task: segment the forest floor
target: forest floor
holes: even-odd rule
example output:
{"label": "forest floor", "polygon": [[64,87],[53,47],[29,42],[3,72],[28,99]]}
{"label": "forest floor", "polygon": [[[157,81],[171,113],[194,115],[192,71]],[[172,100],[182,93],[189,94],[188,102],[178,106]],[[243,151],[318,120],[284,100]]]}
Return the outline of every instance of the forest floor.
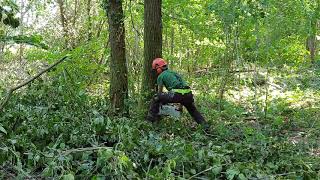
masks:
{"label": "forest floor", "polygon": [[[138,109],[138,97],[129,97],[130,117],[109,117],[106,112],[109,105],[105,98],[93,96],[72,84],[67,84],[65,78],[45,76],[45,80],[37,81],[14,95],[0,116],[0,179],[12,179],[16,178],[37,179],[45,178],[84,179],[132,179],[241,179],[316,179],[320,177],[320,68],[296,68],[285,66],[280,71],[260,69],[258,75],[253,72],[243,73],[235,73],[227,88],[223,102],[216,98],[218,83],[213,74],[190,75],[188,79],[194,90],[197,105],[211,125],[210,131],[206,133],[194,123],[185,110],[182,119],[165,118],[160,122],[152,124],[144,120],[145,113]],[[4,95],[4,90],[33,75],[37,69],[46,66],[39,62],[34,64],[13,62],[0,65],[0,92]],[[105,88],[100,82],[93,86]]]}

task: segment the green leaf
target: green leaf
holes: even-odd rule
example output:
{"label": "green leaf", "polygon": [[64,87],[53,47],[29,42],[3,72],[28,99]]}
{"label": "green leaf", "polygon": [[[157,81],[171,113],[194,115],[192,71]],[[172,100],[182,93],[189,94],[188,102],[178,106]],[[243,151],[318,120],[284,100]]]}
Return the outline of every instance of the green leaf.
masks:
{"label": "green leaf", "polygon": [[20,24],[19,20],[16,18],[15,19],[13,14],[7,14],[7,16],[8,17],[4,18],[3,23],[6,25],[8,25],[12,27],[13,28],[17,28]]}
{"label": "green leaf", "polygon": [[128,166],[128,164],[130,161],[130,159],[125,155],[121,155],[119,159],[120,163],[125,166]]}
{"label": "green leaf", "polygon": [[63,176],[63,180],[74,180],[75,179],[73,174],[71,173],[68,174]]}
{"label": "green leaf", "polygon": [[96,175],[92,177],[91,180],[105,180],[105,177],[101,175]]}
{"label": "green leaf", "polygon": [[7,132],[1,124],[0,125],[0,132],[1,132],[5,134],[7,134]]}
{"label": "green leaf", "polygon": [[104,165],[110,158],[114,156],[114,154],[112,150],[110,149],[106,149],[102,150],[99,150],[98,153],[97,165],[100,166],[104,166]]}
{"label": "green leaf", "polygon": [[190,171],[192,174],[196,174],[196,170],[195,169],[191,169]]}
{"label": "green leaf", "polygon": [[41,36],[37,35],[27,36],[23,35],[13,36],[2,36],[4,35],[0,36],[0,42],[13,42],[19,44],[26,44],[38,47],[44,49],[48,50],[48,45],[46,45],[43,41]]}
{"label": "green leaf", "polygon": [[238,179],[243,180],[247,180],[247,179],[244,174],[243,175],[242,173],[238,175]]}
{"label": "green leaf", "polygon": [[215,175],[219,175],[220,174],[222,170],[222,166],[221,165],[217,165],[219,166],[215,166],[212,170],[212,173]]}
{"label": "green leaf", "polygon": [[237,169],[231,169],[233,168],[229,169],[228,169],[226,173],[227,175],[227,179],[231,180],[235,178],[234,177],[240,173]]}

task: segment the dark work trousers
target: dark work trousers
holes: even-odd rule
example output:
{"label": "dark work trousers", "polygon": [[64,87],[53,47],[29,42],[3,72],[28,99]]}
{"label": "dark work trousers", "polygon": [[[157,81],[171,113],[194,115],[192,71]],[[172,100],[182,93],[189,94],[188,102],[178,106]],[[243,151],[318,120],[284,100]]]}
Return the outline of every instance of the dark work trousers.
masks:
{"label": "dark work trousers", "polygon": [[183,95],[179,93],[169,92],[167,93],[161,93],[154,97],[150,105],[149,113],[150,112],[155,118],[159,112],[160,103],[161,104],[174,103],[179,103],[183,105],[187,110],[194,120],[199,124],[201,124],[205,122],[205,120],[195,106],[194,101],[193,95],[191,92]]}

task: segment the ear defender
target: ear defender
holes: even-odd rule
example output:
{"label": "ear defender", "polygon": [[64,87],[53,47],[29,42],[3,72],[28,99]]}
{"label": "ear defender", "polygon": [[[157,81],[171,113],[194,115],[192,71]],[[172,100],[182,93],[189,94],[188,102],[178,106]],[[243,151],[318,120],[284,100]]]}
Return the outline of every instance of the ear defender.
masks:
{"label": "ear defender", "polygon": [[157,72],[158,74],[162,73],[162,68],[160,66],[158,69],[157,67]]}

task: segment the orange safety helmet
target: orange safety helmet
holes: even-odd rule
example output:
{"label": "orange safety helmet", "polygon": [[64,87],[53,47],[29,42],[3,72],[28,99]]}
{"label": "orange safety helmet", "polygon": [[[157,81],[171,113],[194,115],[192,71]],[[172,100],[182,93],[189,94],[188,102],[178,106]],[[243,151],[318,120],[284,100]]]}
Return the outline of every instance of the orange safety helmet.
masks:
{"label": "orange safety helmet", "polygon": [[167,63],[164,59],[160,58],[157,58],[153,60],[152,67],[153,70],[157,70],[156,71],[158,75],[162,73],[165,68],[166,70],[167,64]]}

